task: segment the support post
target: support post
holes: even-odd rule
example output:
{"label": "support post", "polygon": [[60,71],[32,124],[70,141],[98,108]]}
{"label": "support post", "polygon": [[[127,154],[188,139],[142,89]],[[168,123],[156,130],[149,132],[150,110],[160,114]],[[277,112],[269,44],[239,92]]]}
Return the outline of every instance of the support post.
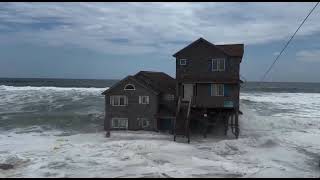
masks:
{"label": "support post", "polygon": [[230,124],[232,133],[235,134],[234,127],[234,123],[235,115],[233,112],[231,115],[231,123]]}
{"label": "support post", "polygon": [[207,110],[204,115],[203,122],[204,130],[203,134],[204,132],[203,137],[206,138],[207,137],[208,125],[208,115]]}
{"label": "support post", "polygon": [[225,133],[224,131],[225,135],[226,136],[227,136],[229,123],[230,115],[229,114],[224,117],[225,121]]}
{"label": "support post", "polygon": [[109,136],[110,138],[110,131],[108,130],[106,134],[107,139]]}
{"label": "support post", "polygon": [[240,131],[239,126],[238,119],[239,113],[239,109],[237,106],[235,117],[235,135],[237,139],[238,139]]}

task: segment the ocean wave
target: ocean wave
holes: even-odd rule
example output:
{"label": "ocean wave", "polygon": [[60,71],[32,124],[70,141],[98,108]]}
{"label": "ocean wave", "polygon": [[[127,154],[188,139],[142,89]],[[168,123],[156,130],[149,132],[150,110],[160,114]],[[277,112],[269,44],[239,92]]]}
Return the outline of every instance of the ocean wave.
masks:
{"label": "ocean wave", "polygon": [[72,90],[81,91],[103,91],[109,88],[110,87],[101,88],[91,87],[87,88],[79,87],[63,87],[45,86],[14,86],[0,85],[0,90],[9,91],[35,91],[47,90],[58,91],[68,91]]}

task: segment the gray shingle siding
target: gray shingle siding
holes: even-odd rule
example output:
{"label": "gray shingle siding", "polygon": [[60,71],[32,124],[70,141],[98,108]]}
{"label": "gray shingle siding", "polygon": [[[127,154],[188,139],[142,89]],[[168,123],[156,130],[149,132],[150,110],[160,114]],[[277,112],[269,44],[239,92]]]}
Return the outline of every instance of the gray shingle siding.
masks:
{"label": "gray shingle siding", "polygon": [[[128,130],[138,130],[144,128],[139,127],[138,124],[137,118],[145,118],[149,119],[150,123],[150,127],[144,129],[149,130],[157,130],[157,121],[154,115],[158,112],[158,96],[143,86],[130,79],[126,79],[118,84],[109,91],[105,96],[105,129],[108,130],[108,128],[112,129],[111,124],[111,119],[116,117],[123,118],[128,118]],[[128,100],[128,106],[112,106],[110,103],[110,96],[114,95],[123,95],[127,96]],[[149,104],[139,104],[139,96],[149,96]],[[135,90],[124,90],[125,84],[131,84],[135,85]]]}

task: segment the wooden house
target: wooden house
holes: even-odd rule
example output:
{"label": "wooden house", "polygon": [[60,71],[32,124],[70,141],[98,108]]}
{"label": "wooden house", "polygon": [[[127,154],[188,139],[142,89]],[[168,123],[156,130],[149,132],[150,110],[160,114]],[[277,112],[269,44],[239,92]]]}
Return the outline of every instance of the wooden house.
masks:
{"label": "wooden house", "polygon": [[243,83],[240,79],[240,65],[244,51],[244,44],[233,44],[215,45],[202,38],[200,38],[193,42],[173,55],[176,62],[176,94],[178,101],[178,105],[176,113],[175,132],[175,136],[180,135],[186,136],[189,142],[190,129],[197,124],[200,124],[205,137],[207,131],[210,126],[214,126],[219,120],[223,120],[225,125],[226,134],[229,126],[237,138],[239,134],[238,116],[239,112],[239,99],[240,83]]}
{"label": "wooden house", "polygon": [[174,118],[176,105],[175,94],[175,80],[168,75],[162,72],[141,71],[133,76],[128,76],[117,83],[102,93],[105,97],[105,116],[104,129],[108,132],[111,130],[151,130],[155,131],[164,130],[171,130],[171,123]]}

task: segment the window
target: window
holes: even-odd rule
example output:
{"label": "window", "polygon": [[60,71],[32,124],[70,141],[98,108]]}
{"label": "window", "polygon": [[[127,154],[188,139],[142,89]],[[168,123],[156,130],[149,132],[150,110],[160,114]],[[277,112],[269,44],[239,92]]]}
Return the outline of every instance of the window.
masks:
{"label": "window", "polygon": [[211,64],[211,71],[225,71],[225,59],[212,59]]}
{"label": "window", "polygon": [[224,96],[224,84],[211,84],[210,89],[210,95],[213,96]]}
{"label": "window", "polygon": [[150,127],[150,122],[148,118],[137,118],[138,122],[138,126],[141,128],[145,128]]}
{"label": "window", "polygon": [[125,90],[135,90],[135,86],[132,84],[127,84],[124,89]]}
{"label": "window", "polygon": [[128,118],[112,118],[112,128],[115,128],[128,129]]}
{"label": "window", "polygon": [[174,99],[174,95],[172,94],[165,94],[163,98],[164,100],[169,101],[173,101]]}
{"label": "window", "polygon": [[139,96],[139,104],[149,104],[149,96]]}
{"label": "window", "polygon": [[184,65],[183,66],[187,65],[187,59],[180,59],[180,65]]}
{"label": "window", "polygon": [[122,96],[118,95],[120,96],[110,96],[110,104],[113,106],[126,106],[128,103],[128,98],[126,96]]}

